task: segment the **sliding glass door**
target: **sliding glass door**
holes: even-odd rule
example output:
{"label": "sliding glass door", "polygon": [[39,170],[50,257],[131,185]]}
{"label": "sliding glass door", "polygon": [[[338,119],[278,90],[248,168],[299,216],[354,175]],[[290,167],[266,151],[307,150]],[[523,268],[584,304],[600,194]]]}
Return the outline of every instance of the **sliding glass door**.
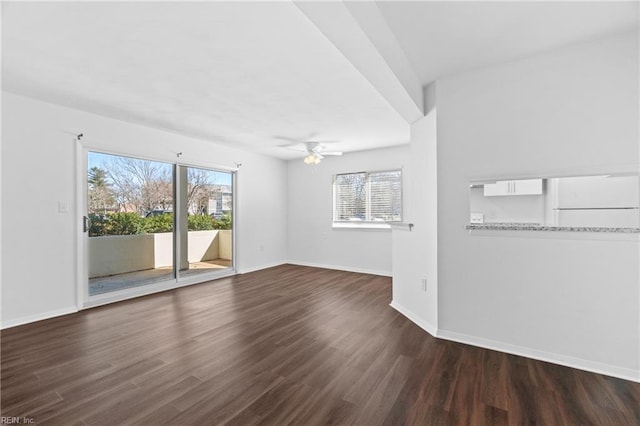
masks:
{"label": "sliding glass door", "polygon": [[184,277],[207,273],[232,267],[233,251],[233,174],[229,172],[224,172],[184,166],[178,166],[178,199],[180,203],[180,213],[178,217],[178,226],[181,234],[178,263],[178,277]]}
{"label": "sliding glass door", "polygon": [[174,221],[173,217],[174,195],[173,182],[174,176],[173,165],[165,163],[93,152],[89,152],[87,178],[87,216],[85,220],[85,228],[88,234],[88,296],[92,296],[174,279]]}
{"label": "sliding glass door", "polygon": [[97,299],[106,295],[129,295],[147,286],[155,286],[161,289],[215,277],[233,271],[233,207],[234,173],[89,151],[87,155],[86,192],[87,206],[83,226],[86,235],[85,252],[87,275],[86,300]]}

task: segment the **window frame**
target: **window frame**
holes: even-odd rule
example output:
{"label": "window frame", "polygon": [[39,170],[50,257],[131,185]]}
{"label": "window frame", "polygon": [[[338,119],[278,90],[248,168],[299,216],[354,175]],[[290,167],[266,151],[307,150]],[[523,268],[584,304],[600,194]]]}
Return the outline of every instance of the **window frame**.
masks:
{"label": "window frame", "polygon": [[[403,167],[399,168],[365,171],[337,173],[332,176],[332,202],[331,219],[333,228],[356,228],[379,229],[390,229],[392,224],[402,223],[404,215],[404,178]],[[400,202],[400,218],[397,220],[382,221],[378,220],[336,220],[335,213],[336,213],[337,181],[338,176],[345,175],[365,174],[365,181],[368,189],[370,186],[370,176],[380,173],[388,173],[391,172],[398,172],[400,175],[400,188],[399,192]],[[370,216],[371,202],[370,196],[371,191],[367,190],[365,205],[366,212],[365,216]]]}

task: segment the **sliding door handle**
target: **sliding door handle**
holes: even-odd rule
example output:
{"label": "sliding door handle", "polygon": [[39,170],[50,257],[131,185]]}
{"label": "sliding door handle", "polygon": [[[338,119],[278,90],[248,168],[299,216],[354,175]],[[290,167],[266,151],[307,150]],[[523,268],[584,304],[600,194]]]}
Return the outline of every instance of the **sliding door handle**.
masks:
{"label": "sliding door handle", "polygon": [[91,226],[91,221],[88,216],[83,216],[83,232],[88,232]]}

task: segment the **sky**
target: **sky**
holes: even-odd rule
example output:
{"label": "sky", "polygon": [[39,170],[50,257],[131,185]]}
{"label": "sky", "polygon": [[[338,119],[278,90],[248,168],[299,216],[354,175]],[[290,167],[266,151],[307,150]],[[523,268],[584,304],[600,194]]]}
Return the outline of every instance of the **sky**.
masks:
{"label": "sky", "polygon": [[[105,170],[108,172],[110,163],[120,156],[90,151],[88,154],[88,170],[95,166]],[[214,184],[231,186],[232,178],[232,173],[228,172],[209,170],[209,183]],[[172,164],[157,161],[143,160],[139,161],[148,161],[163,165],[167,167],[167,170],[171,170]]]}

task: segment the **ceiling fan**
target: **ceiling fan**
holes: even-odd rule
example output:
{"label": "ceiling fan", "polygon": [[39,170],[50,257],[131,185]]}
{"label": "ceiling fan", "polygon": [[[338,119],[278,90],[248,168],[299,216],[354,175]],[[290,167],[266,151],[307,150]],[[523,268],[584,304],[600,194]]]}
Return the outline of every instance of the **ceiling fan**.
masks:
{"label": "ceiling fan", "polygon": [[306,141],[304,142],[297,142],[286,145],[282,145],[282,147],[308,153],[304,160],[303,160],[305,164],[318,164],[326,156],[339,156],[343,153],[339,151],[325,151],[326,147],[325,144],[336,143],[333,141]]}

